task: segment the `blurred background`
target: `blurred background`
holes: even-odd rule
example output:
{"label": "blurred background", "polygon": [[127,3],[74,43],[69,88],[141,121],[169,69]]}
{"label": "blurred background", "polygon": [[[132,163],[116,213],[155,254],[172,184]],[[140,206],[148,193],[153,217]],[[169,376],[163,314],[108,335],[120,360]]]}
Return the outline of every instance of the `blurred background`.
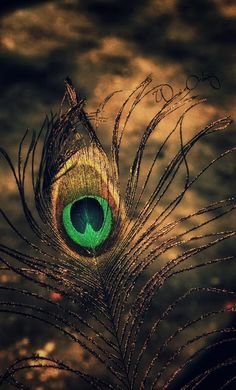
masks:
{"label": "blurred background", "polygon": [[[215,89],[207,80],[199,84],[194,92],[207,98],[208,102],[195,110],[186,120],[187,137],[211,121],[226,115],[235,115],[235,72],[236,6],[233,0],[201,0],[197,1],[179,0],[138,0],[134,1],[120,0],[66,0],[62,1],[2,0],[0,4],[0,87],[0,132],[1,146],[7,149],[15,163],[19,143],[27,128],[38,130],[49,111],[58,112],[64,92],[64,78],[70,76],[81,97],[88,99],[87,110],[94,111],[106,96],[117,89],[125,91],[113,98],[105,113],[107,120],[99,129],[99,136],[108,148],[111,131],[110,118],[119,108],[125,96],[150,74],[156,84],[167,82],[177,91],[185,86],[186,80],[191,74],[201,77],[202,73],[216,76],[220,83]],[[24,356],[33,351],[40,351],[46,356],[56,354],[87,368],[96,364],[77,345],[67,344],[51,330],[37,323],[10,315],[0,315],[0,368],[4,367],[18,356]],[[232,195],[235,187],[235,170],[234,159],[231,155],[215,166],[195,187],[184,203],[175,213],[174,217],[179,217],[213,201]],[[197,172],[199,164],[212,159],[219,153],[235,145],[235,125],[232,124],[229,131],[206,140],[198,145],[189,162],[192,172]],[[126,175],[129,169],[128,150],[134,152],[145,125],[155,104],[154,99],[144,103],[143,107],[130,122],[129,135],[124,140],[122,152],[122,177]],[[14,220],[17,226],[23,226],[23,219],[15,184],[5,163],[0,163],[1,186],[1,206]],[[49,369],[38,373],[37,383],[33,372],[27,373],[27,380],[34,390],[61,389],[78,389],[76,382],[61,373]],[[234,268],[232,264],[223,268],[217,267],[206,277],[212,286],[233,288],[235,284]],[[1,241],[23,251],[24,247],[11,233],[1,220]],[[148,165],[154,154],[164,135],[153,135],[145,161]],[[0,272],[0,284],[23,285],[19,277]],[[214,250],[214,255],[222,254],[227,255],[233,252],[233,242]],[[160,170],[165,166],[173,149],[171,145],[160,161]],[[228,228],[233,220],[231,216],[226,221],[217,223],[216,229]],[[205,280],[206,274],[196,276],[198,284]],[[164,131],[169,129],[173,118],[163,126]],[[226,301],[225,305],[234,305],[235,301]],[[176,182],[176,192],[182,184]],[[52,299],[61,299],[55,295]]]}

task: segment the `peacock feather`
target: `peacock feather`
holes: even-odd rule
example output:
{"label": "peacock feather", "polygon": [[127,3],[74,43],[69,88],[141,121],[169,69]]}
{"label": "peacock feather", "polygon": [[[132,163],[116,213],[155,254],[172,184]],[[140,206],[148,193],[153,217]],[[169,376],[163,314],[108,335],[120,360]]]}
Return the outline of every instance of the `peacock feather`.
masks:
{"label": "peacock feather", "polygon": [[[19,276],[26,287],[17,288],[10,284],[0,286],[3,298],[0,304],[1,313],[12,313],[25,318],[41,321],[44,327],[52,328],[73,344],[79,345],[92,360],[90,366],[84,369],[78,364],[36,353],[18,358],[1,374],[0,385],[24,389],[32,388],[24,375],[25,371],[50,368],[76,377],[76,389],[141,389],[210,389],[208,380],[217,372],[221,372],[218,389],[233,388],[236,378],[230,370],[236,363],[235,356],[225,357],[218,349],[235,341],[235,327],[226,325],[235,311],[235,306],[224,306],[225,299],[234,299],[235,292],[222,286],[213,287],[209,284],[196,285],[194,275],[209,267],[232,266],[233,255],[213,257],[212,248],[233,238],[236,233],[234,229],[214,231],[215,221],[231,215],[235,208],[234,196],[217,201],[185,215],[175,213],[183,199],[190,193],[191,189],[214,164],[234,152],[235,148],[227,149],[192,176],[188,157],[200,140],[226,129],[231,122],[229,117],[217,120],[196,132],[184,143],[183,124],[189,112],[203,102],[186,87],[167,99],[162,92],[165,85],[154,86],[149,76],[126,99],[116,115],[113,127],[111,146],[107,152],[97,136],[104,110],[115,93],[108,96],[95,113],[86,113],[84,100],[78,96],[70,80],[65,80],[65,94],[59,114],[47,117],[39,133],[33,133],[30,142],[27,142],[28,132],[24,135],[19,147],[17,168],[5,150],[1,149],[1,155],[9,167],[16,183],[26,222],[33,235],[32,239],[25,235],[26,226],[21,232],[2,209],[1,216],[29,251],[17,250],[2,243],[0,247],[2,264],[1,271]],[[143,101],[160,92],[161,106],[150,119],[140,139],[132,160],[124,189],[121,161],[122,142],[131,118]],[[143,162],[151,136],[159,131],[162,122],[179,112],[177,121],[169,127],[146,172],[143,176]],[[210,351],[214,351],[223,358],[189,377],[185,375],[199,358]],[[163,151],[172,141],[174,135],[178,149],[162,171],[158,167]],[[30,176],[34,204],[26,195]],[[191,302],[202,302],[197,313],[191,310]],[[182,187],[176,192],[174,183],[179,174]],[[229,373],[226,377],[221,375],[222,370]],[[56,301],[50,293],[61,298]],[[221,334],[230,337],[218,339]],[[179,288],[175,283],[179,280]]]}

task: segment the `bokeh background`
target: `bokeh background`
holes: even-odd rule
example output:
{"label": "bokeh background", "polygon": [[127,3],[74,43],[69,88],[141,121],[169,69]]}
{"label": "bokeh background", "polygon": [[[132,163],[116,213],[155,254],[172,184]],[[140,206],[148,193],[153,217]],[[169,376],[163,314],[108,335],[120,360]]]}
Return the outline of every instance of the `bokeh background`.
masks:
{"label": "bokeh background", "polygon": [[[95,111],[98,105],[107,95],[115,90],[125,90],[112,100],[105,113],[107,121],[99,127],[99,136],[108,147],[111,129],[109,119],[119,108],[125,96],[150,74],[156,84],[167,82],[176,90],[183,88],[189,75],[214,74],[220,81],[221,89],[213,89],[207,81],[199,84],[196,93],[207,98],[208,102],[195,110],[186,120],[187,137],[206,123],[226,115],[235,115],[235,49],[236,9],[235,2],[230,0],[201,0],[197,1],[179,0],[138,0],[134,1],[120,0],[83,0],[45,1],[1,0],[0,5],[0,68],[0,132],[1,146],[7,149],[15,162],[19,143],[26,129],[39,129],[47,113],[58,111],[64,91],[63,79],[69,75],[82,97],[86,97],[88,110]],[[7,363],[18,356],[24,356],[31,351],[40,352],[47,356],[56,354],[84,367],[94,367],[95,362],[76,345],[68,344],[51,330],[29,320],[20,319],[13,315],[0,315],[0,368],[6,367]],[[180,206],[173,217],[178,217],[212,201],[232,195],[235,187],[235,172],[234,157],[230,156],[219,163],[207,174],[188,196],[184,204]],[[229,131],[206,140],[197,147],[189,163],[193,172],[197,172],[199,164],[212,159],[220,152],[235,145],[235,127],[233,123]],[[130,152],[134,151],[141,133],[155,105],[155,100],[146,103],[132,120],[129,127],[129,134],[124,140],[122,152],[122,177],[128,172]],[[6,165],[1,161],[0,169],[1,179],[1,207],[13,218],[17,226],[24,226],[22,212],[19,206],[16,188]],[[38,372],[36,385],[34,373],[30,372],[26,378],[34,390],[61,389],[78,389],[76,382],[53,370]],[[212,286],[233,288],[235,284],[235,267],[231,264],[223,270],[219,267],[206,276]],[[24,246],[11,233],[1,220],[1,241],[23,250]],[[145,161],[149,162],[164,135],[153,135]],[[19,277],[11,278],[8,273],[0,272],[0,284],[23,285]],[[233,242],[218,249],[219,254],[233,254]],[[168,154],[173,152],[171,144],[160,162],[160,170],[167,164]],[[222,229],[233,222],[233,217],[228,217],[227,221],[217,223],[217,228]],[[167,130],[175,120],[170,118],[164,126],[163,131]],[[181,185],[181,179],[176,184],[176,192]],[[206,273],[196,277],[205,280]],[[235,305],[230,300],[224,304]],[[60,299],[55,295],[52,299]]]}

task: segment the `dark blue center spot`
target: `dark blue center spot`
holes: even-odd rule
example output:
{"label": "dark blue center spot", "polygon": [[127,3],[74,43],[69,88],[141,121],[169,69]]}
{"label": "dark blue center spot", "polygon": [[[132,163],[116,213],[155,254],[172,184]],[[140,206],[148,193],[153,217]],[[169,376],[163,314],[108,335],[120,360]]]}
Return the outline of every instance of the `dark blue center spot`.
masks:
{"label": "dark blue center spot", "polygon": [[103,209],[100,204],[96,199],[87,197],[74,202],[70,210],[71,221],[73,225],[78,232],[82,234],[85,232],[87,223],[91,225],[94,231],[99,231],[103,225],[104,219],[104,214]]}

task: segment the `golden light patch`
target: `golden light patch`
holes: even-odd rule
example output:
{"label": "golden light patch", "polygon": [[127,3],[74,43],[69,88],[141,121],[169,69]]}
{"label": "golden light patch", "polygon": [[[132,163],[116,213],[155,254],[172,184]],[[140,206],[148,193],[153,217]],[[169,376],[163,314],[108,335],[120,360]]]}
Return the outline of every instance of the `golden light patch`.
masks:
{"label": "golden light patch", "polygon": [[59,7],[54,3],[49,3],[49,4],[18,10],[10,14],[3,17],[1,21],[1,27],[2,37],[1,41],[2,47],[6,50],[14,50],[15,53],[29,57],[41,57],[50,53],[50,51],[66,46],[68,40],[72,41],[80,39],[84,33],[84,29],[89,28],[89,23],[85,15],[75,13],[71,10],[66,10]]}

